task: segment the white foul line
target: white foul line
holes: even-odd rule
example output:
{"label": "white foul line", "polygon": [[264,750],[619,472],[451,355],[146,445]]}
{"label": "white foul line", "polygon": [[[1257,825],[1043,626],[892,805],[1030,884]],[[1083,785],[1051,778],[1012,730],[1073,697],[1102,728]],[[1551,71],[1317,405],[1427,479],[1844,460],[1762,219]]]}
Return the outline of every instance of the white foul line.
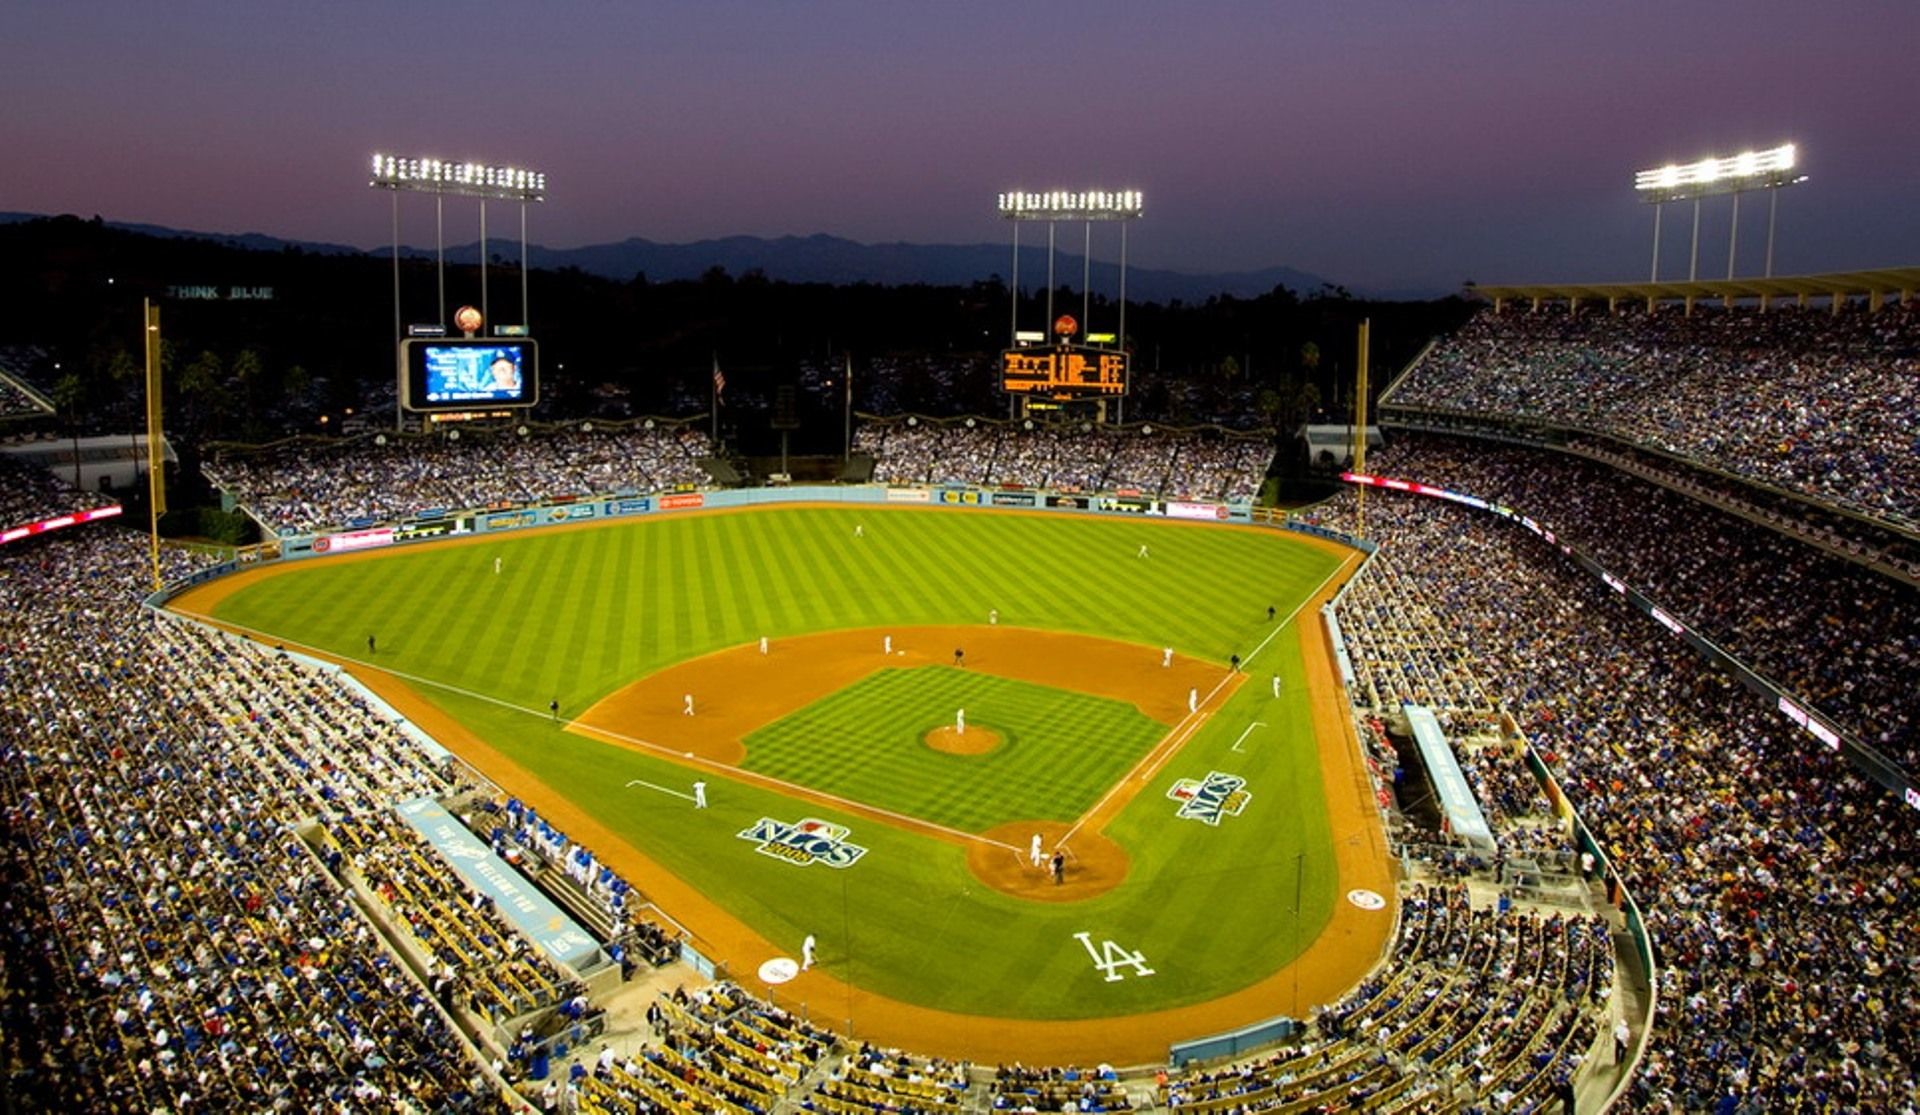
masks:
{"label": "white foul line", "polygon": [[1255,728],[1267,726],[1265,722],[1260,722],[1256,721],[1251,724],[1244,730],[1239,738],[1230,750],[1236,752],[1240,752],[1240,746]]}
{"label": "white foul line", "polygon": [[643,786],[653,790],[689,801],[696,801],[695,796],[638,779],[627,781],[626,787]]}
{"label": "white foul line", "polygon": [[[1198,708],[1176,724],[1134,769],[1112,786],[1087,812],[1082,814],[1056,844],[1065,844],[1095,814],[1138,773],[1139,779],[1144,782],[1154,776],[1165,762],[1205,723],[1201,710],[1228,684],[1234,674],[1228,672],[1198,703]],[[1337,577],[1346,571],[1352,559],[1349,555],[1310,592],[1301,598],[1299,602],[1248,655],[1243,664],[1249,664],[1278,634],[1295,620],[1306,605]]]}

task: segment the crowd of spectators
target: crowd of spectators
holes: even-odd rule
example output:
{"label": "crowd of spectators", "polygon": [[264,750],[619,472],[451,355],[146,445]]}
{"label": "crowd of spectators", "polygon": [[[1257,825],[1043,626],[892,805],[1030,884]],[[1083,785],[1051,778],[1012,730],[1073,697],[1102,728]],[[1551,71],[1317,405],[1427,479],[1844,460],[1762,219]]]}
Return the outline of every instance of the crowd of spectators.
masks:
{"label": "crowd of spectators", "polygon": [[[1429,598],[1458,638],[1442,643],[1398,642],[1400,652],[1440,659],[1416,671],[1390,671],[1381,688],[1392,691],[1399,675],[1472,675],[1530,739],[1644,911],[1659,971],[1658,1012],[1626,1101],[1634,1111],[1920,1110],[1916,941],[1920,943],[1920,843],[1905,807],[1732,681],[1549,544],[1519,526],[1444,500],[1384,492],[1367,499],[1366,533],[1382,545],[1360,583],[1389,572]],[[1354,495],[1348,492],[1311,517],[1323,526],[1353,531]],[[1343,607],[1341,623],[1348,631],[1389,617]]]}
{"label": "crowd of spectators", "polygon": [[[342,884],[294,831],[303,819],[367,810],[376,802],[437,787],[444,776],[406,739],[329,678],[244,643],[138,610],[147,547],[137,534],[87,528],[0,556],[1,643],[0,802],[5,818],[10,947],[0,1008],[11,1096],[29,1109],[218,1111],[233,1110],[492,1110],[497,1097],[427,987],[392,955]],[[187,559],[169,555],[169,574],[181,575]]]}
{"label": "crowd of spectators", "polygon": [[582,424],[548,432],[498,428],[424,436],[370,435],[332,443],[300,443],[221,455],[202,466],[209,481],[238,500],[274,529],[298,533],[334,528],[358,521],[390,522],[427,509],[457,510],[565,496],[666,490],[701,483],[705,477],[697,462],[710,453],[710,441],[696,426]]}
{"label": "crowd of spectators", "polygon": [[0,419],[12,419],[43,416],[48,413],[37,398],[12,377],[0,372]]}
{"label": "crowd of spectators", "polygon": [[1404,435],[1369,464],[1376,472],[1470,494],[1528,515],[1750,667],[1788,689],[1853,735],[1912,771],[1920,766],[1920,588],[1809,542],[1595,462],[1551,451],[1473,440]]}
{"label": "crowd of spectators", "polygon": [[100,493],[76,489],[56,474],[43,468],[22,463],[0,452],[0,530],[31,524],[82,510],[110,505],[115,501]]}
{"label": "crowd of spectators", "polygon": [[1402,895],[1400,929],[1389,962],[1339,1002],[1315,1011],[1306,1039],[1267,1057],[1164,1079],[1156,1100],[1176,1112],[1377,1110],[1395,1112],[1437,1109],[1472,1111],[1549,1110],[1567,1094],[1605,1019],[1613,985],[1613,951],[1606,920],[1473,905],[1465,888],[1415,885]]}
{"label": "crowd of spectators", "polygon": [[1021,425],[972,419],[949,423],[905,422],[868,423],[856,431],[855,448],[876,458],[875,481],[896,484],[1014,485],[1074,492],[1109,492],[1126,489],[1178,498],[1249,502],[1258,492],[1273,456],[1273,445],[1263,439],[1145,426],[1138,427]]}
{"label": "crowd of spectators", "polygon": [[1612,315],[1599,305],[1572,314],[1559,305],[1484,311],[1433,350],[1382,403],[1462,414],[1505,416],[1601,432],[1914,529],[1920,526],[1920,305],[1895,305],[1872,312],[1854,305],[1837,312],[1789,307],[1761,311],[1694,306],[1691,315],[1671,306],[1650,315],[1635,306]]}

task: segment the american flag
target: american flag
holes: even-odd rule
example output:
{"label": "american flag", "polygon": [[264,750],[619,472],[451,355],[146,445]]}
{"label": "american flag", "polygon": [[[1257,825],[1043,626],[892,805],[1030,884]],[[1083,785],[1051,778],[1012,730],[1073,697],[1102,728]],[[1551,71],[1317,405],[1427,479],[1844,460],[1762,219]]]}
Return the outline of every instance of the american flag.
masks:
{"label": "american flag", "polygon": [[726,380],[716,357],[713,364],[712,379],[714,396],[717,402],[725,392]]}

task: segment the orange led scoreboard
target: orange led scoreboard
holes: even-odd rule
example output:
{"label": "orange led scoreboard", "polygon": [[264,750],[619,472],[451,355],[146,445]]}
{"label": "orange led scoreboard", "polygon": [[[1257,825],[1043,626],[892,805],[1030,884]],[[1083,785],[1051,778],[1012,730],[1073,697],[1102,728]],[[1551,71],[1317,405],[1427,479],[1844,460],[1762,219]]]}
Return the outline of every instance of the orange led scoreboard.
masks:
{"label": "orange led scoreboard", "polygon": [[1002,353],[1002,388],[1010,394],[1065,400],[1124,396],[1127,383],[1125,353],[1117,350],[1074,345],[1009,349]]}

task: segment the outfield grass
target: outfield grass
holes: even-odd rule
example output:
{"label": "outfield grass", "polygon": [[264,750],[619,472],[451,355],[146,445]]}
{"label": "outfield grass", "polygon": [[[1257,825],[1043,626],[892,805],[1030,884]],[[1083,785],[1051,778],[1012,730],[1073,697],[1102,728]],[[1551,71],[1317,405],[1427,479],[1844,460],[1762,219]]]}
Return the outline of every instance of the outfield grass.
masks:
{"label": "outfield grass", "polygon": [[[977,832],[1014,820],[1072,820],[1087,809],[1167,732],[1167,727],[1120,702],[944,666],[885,669],[747,736],[747,769],[958,829]],[[977,756],[933,751],[920,738],[929,729],[952,723],[957,710],[965,708],[969,731],[996,730],[1002,738],[997,749]]]}
{"label": "outfield grass", "polygon": [[[1314,939],[1336,901],[1333,851],[1295,632],[1276,632],[1266,608],[1287,614],[1338,566],[1334,555],[1280,534],[1149,521],[950,510],[779,508],[740,514],[674,516],[394,551],[366,561],[312,561],[234,593],[215,609],[220,619],[359,661],[377,633],[377,665],[411,678],[425,697],[789,953],[815,933],[826,970],[885,996],[945,1009],[1006,1017],[1091,1018],[1205,1001],[1250,984],[1283,964]],[[991,607],[1005,624],[1102,635],[1222,662],[1237,652],[1259,678],[1278,672],[1286,686],[1277,700],[1265,684],[1245,684],[1107,828],[1133,865],[1126,883],[1091,900],[1059,905],[1021,901],[982,886],[966,871],[964,850],[906,830],[784,797],[770,789],[709,777],[710,810],[626,782],[685,785],[693,776],[678,764],[554,729],[546,715],[550,698],[575,712],[624,684],[679,660],[768,637],[891,625],[984,623]],[[757,853],[736,835],[763,816],[790,821],[811,815],[846,825],[869,853],[851,869],[801,868]],[[1166,789],[1215,769],[1243,776],[1254,794],[1244,813],[1216,827],[1178,819]],[[1085,930],[1145,953],[1157,975],[1106,983],[1072,935]],[[1070,792],[1098,796],[1115,779],[1094,767],[1072,773]],[[942,693],[913,733],[950,719],[955,702]],[[965,696],[971,722],[993,722],[993,695]],[[843,769],[823,769],[809,778],[863,778],[850,742]],[[799,763],[770,745],[749,762]],[[993,725],[1025,739],[1025,721]],[[852,797],[890,793],[877,783]]]}

